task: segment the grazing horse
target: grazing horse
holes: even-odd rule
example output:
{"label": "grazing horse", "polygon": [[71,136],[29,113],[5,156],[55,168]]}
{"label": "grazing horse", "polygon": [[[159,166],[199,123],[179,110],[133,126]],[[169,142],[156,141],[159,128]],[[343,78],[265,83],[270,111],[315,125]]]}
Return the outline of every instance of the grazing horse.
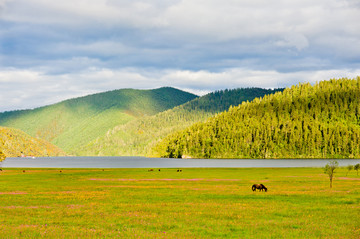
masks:
{"label": "grazing horse", "polygon": [[256,191],[257,188],[260,192],[261,191],[265,190],[265,192],[267,192],[267,188],[262,184],[253,184],[252,189],[254,191]]}

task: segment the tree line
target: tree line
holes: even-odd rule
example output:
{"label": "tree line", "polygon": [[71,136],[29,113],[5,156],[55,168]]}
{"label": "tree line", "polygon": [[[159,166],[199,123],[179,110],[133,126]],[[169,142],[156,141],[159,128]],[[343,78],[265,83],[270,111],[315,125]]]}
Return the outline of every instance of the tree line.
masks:
{"label": "tree line", "polygon": [[209,119],[205,122],[198,123],[184,130],[176,132],[157,144],[152,151],[152,156],[171,157],[224,158],[358,158],[360,154],[360,77],[353,79],[342,78],[319,82],[313,86],[308,83],[297,85],[280,92],[255,99],[251,102],[245,102],[237,107],[231,107],[228,112],[221,113]]}
{"label": "tree line", "polygon": [[279,91],[284,89],[241,88],[228,90],[230,89],[216,91],[195,99],[169,110],[161,112],[153,116],[143,117],[132,121],[126,124],[117,126],[109,131],[103,136],[90,143],[84,147],[78,149],[79,154],[96,155],[139,155],[143,156],[148,155],[151,149],[159,141],[168,135],[179,130],[185,129],[195,123],[203,121],[216,114],[227,110],[232,106],[236,106],[245,101],[250,101],[257,97],[259,97]]}

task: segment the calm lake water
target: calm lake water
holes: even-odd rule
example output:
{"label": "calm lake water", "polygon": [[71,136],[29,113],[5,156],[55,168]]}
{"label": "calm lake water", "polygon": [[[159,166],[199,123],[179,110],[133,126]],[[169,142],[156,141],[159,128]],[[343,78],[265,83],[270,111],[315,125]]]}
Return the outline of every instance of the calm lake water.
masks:
{"label": "calm lake water", "polygon": [[[212,159],[173,159],[157,158],[135,157],[46,157],[42,158],[8,158],[2,162],[2,167],[5,168],[229,168],[274,167],[323,167],[331,160],[327,159],[317,159],[313,160],[307,159],[283,159],[279,160],[267,159],[224,159],[220,160]],[[338,161],[340,166],[354,165],[360,163],[360,159],[342,159]]]}

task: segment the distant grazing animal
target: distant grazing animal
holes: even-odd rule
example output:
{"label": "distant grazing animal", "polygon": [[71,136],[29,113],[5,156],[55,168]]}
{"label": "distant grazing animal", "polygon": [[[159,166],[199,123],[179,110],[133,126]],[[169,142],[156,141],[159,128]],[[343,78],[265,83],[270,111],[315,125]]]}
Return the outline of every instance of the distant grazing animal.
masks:
{"label": "distant grazing animal", "polygon": [[253,184],[252,189],[254,191],[256,191],[257,188],[260,192],[261,191],[265,190],[265,192],[267,192],[267,188],[262,184]]}
{"label": "distant grazing animal", "polygon": [[150,169],[147,171],[151,172],[149,171],[154,171],[154,169]]}
{"label": "distant grazing animal", "polygon": [[180,169],[178,169],[177,172],[182,172],[182,170]]}

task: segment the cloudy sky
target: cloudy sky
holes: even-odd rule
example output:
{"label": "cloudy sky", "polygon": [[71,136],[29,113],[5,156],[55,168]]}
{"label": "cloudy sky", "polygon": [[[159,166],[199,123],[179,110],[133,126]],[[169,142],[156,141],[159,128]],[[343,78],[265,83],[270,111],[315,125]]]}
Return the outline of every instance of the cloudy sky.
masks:
{"label": "cloudy sky", "polygon": [[124,88],[150,89],[165,86],[170,86],[200,94],[219,89],[245,87],[262,87],[266,88],[285,87],[302,82],[315,82],[332,78],[347,77],[353,78],[360,75],[360,0],[166,0],[63,0],[59,1],[39,0],[0,0],[0,111],[31,108],[53,103],[69,98],[110,90]]}

